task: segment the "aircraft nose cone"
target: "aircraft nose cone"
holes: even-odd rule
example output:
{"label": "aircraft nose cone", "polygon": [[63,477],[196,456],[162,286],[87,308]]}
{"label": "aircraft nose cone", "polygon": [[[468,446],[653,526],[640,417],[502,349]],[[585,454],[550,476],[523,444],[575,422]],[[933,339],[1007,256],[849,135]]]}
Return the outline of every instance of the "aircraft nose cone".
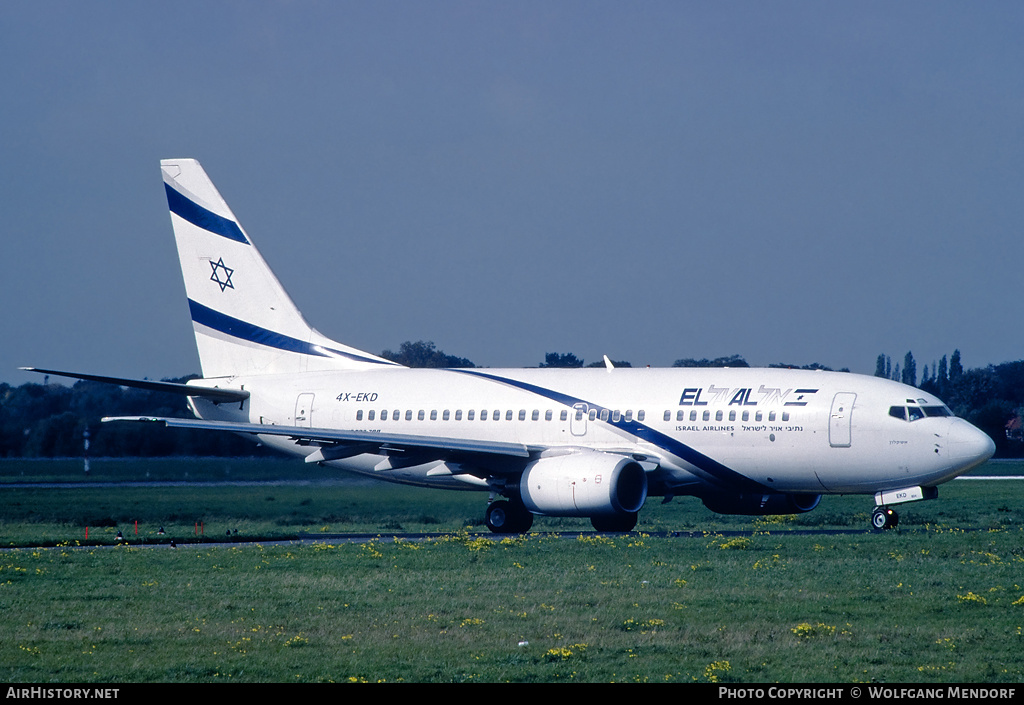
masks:
{"label": "aircraft nose cone", "polygon": [[966,464],[970,467],[980,464],[992,457],[995,451],[995,444],[989,436],[969,423],[960,419],[954,419],[947,436],[947,446],[950,459]]}

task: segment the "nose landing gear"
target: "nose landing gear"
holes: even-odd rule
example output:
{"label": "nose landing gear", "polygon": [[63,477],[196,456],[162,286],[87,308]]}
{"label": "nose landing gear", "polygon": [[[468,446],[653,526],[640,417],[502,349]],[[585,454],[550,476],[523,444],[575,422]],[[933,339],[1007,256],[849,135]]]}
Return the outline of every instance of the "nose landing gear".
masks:
{"label": "nose landing gear", "polygon": [[896,512],[892,509],[890,505],[925,500],[932,500],[938,497],[938,491],[936,487],[918,486],[879,492],[875,493],[875,508],[871,518],[871,523],[874,529],[883,530],[895,528],[898,524],[899,518]]}
{"label": "nose landing gear", "polygon": [[889,507],[878,506],[874,511],[871,518],[872,527],[878,530],[894,529],[898,524],[899,518],[897,513]]}

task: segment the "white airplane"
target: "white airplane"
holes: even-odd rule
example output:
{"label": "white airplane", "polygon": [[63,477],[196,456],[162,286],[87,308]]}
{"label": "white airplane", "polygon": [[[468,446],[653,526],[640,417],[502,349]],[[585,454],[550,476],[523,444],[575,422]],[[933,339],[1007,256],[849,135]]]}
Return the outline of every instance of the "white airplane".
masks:
{"label": "white airplane", "polygon": [[823,494],[874,494],[876,506],[871,521],[875,528],[890,528],[899,520],[892,505],[937,497],[937,487],[993,456],[994,442],[927,392],[892,381],[849,373],[779,369],[614,368],[608,360],[604,369],[410,369],[327,338],[307,324],[199,163],[188,158],[160,163],[204,377],[185,384],[142,381],[29,368],[41,372],[185,394],[197,419],[131,418],[176,427],[234,431],[311,462],[404,484],[489,492],[486,523],[494,533],[526,532],[536,515],[587,517],[598,531],[629,531],[648,497],[697,496],[712,512],[751,515],[803,513],[815,509]]}

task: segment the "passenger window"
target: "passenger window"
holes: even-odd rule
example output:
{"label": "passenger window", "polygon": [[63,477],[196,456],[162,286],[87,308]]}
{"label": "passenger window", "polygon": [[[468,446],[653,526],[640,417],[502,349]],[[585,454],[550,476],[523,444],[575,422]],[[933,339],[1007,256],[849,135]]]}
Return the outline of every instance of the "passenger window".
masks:
{"label": "passenger window", "polygon": [[545,411],[545,416],[544,414],[545,421],[551,421],[553,418],[553,411],[549,409]]}
{"label": "passenger window", "polygon": [[755,411],[755,420],[759,422],[762,421],[763,416],[761,411],[757,411],[756,413]]}
{"label": "passenger window", "polygon": [[746,422],[749,421],[749,411],[743,411],[742,414],[742,421]]}
{"label": "passenger window", "polygon": [[710,419],[710,412],[709,410],[705,410],[702,415],[703,421],[709,421]]}
{"label": "passenger window", "polygon": [[768,421],[773,422],[776,420],[776,412],[773,411],[769,413]]}
{"label": "passenger window", "polygon": [[369,410],[368,413],[368,420],[372,422],[375,418],[375,411],[373,410]]}
{"label": "passenger window", "polygon": [[645,410],[639,410],[637,413],[637,420],[641,422],[645,420]]}
{"label": "passenger window", "polygon": [[597,411],[596,409],[590,409],[588,416],[588,417],[590,421],[594,421],[596,419]]}
{"label": "passenger window", "polygon": [[567,410],[563,409],[560,413],[560,420],[564,422],[568,419],[568,414]]}
{"label": "passenger window", "polygon": [[356,420],[358,421],[362,421],[363,417],[363,411],[359,409],[356,413]]}
{"label": "passenger window", "polygon": [[[392,414],[392,419],[396,421],[400,420],[401,418],[401,414],[400,410],[394,410]],[[410,414],[407,418],[411,419],[411,412],[407,412]]]}
{"label": "passenger window", "polygon": [[430,415],[430,420],[435,421],[437,420],[437,411],[435,410],[431,410]]}
{"label": "passenger window", "polygon": [[488,418],[488,414],[487,410],[481,410],[480,416],[480,420],[485,422]]}
{"label": "passenger window", "polygon": [[610,419],[610,411],[606,408],[601,410],[600,417],[601,421],[606,422]]}
{"label": "passenger window", "polygon": [[475,419],[475,410],[472,410],[472,409],[467,411],[467,420],[472,421]]}
{"label": "passenger window", "polygon": [[715,416],[715,420],[718,421],[722,421],[723,419],[723,413],[721,410],[717,410]]}
{"label": "passenger window", "polygon": [[633,414],[632,410],[627,410],[625,413],[625,420],[627,423],[632,421],[632,414]]}
{"label": "passenger window", "polygon": [[388,411],[386,410],[382,410],[381,413],[381,420],[385,422],[388,418]]}
{"label": "passenger window", "polygon": [[531,420],[534,421],[538,421],[540,417],[540,413],[539,410],[534,410],[532,411]]}
{"label": "passenger window", "polygon": [[730,410],[729,413],[729,421],[735,421],[736,419],[736,414],[735,410]]}
{"label": "passenger window", "polygon": [[664,413],[663,418],[664,421],[670,421],[671,419],[671,411],[667,409]]}
{"label": "passenger window", "polygon": [[442,420],[446,421],[450,420],[450,411],[448,410],[444,410],[442,416]]}
{"label": "passenger window", "polygon": [[462,420],[462,410],[456,410],[455,413],[455,420],[458,421]]}
{"label": "passenger window", "polygon": [[614,423],[618,423],[621,419],[621,412],[618,410],[613,410],[612,415],[612,422]]}
{"label": "passenger window", "polygon": [[697,420],[697,414],[696,410],[691,410],[690,412],[689,419],[691,422]]}
{"label": "passenger window", "polygon": [[417,415],[417,419],[421,421],[424,420],[425,416],[425,412],[423,410],[419,410]]}
{"label": "passenger window", "polygon": [[782,417],[782,421],[787,422],[790,420],[790,413],[788,412],[783,412]]}

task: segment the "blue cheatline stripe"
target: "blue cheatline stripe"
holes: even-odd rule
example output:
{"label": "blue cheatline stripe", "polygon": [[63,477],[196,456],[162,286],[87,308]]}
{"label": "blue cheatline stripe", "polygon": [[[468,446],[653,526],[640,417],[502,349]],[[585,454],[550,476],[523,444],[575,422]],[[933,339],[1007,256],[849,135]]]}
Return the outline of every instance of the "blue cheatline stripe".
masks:
{"label": "blue cheatline stripe", "polygon": [[165,181],[165,187],[170,211],[176,214],[187,221],[207,231],[244,244],[250,244],[236,222],[216,214],[197,204],[171,187]]}
{"label": "blue cheatline stripe", "polygon": [[305,341],[271,331],[222,313],[189,299],[189,304],[192,321],[245,342],[253,343],[285,351],[321,357],[342,357],[354,361],[398,366],[393,363],[312,344]]}
{"label": "blue cheatline stripe", "polygon": [[[670,436],[638,422],[621,419],[617,422],[608,421],[602,422],[626,432],[678,457],[710,475],[723,484],[726,489],[737,492],[749,492],[772,493],[776,491],[757,482],[711,458]],[[457,369],[452,371],[488,379],[530,392],[570,407],[578,403],[584,403],[600,413],[605,407],[559,392],[528,383],[470,369]]]}

